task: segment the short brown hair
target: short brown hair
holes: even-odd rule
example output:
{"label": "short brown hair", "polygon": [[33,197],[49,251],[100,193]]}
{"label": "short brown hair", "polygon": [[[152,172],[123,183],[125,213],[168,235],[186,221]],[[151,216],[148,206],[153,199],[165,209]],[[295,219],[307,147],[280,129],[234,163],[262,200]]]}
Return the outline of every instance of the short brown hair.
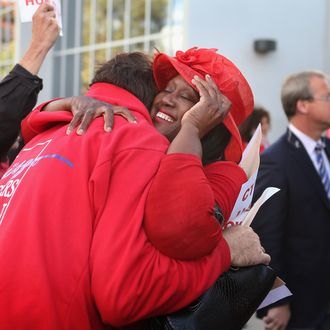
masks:
{"label": "short brown hair", "polygon": [[316,77],[324,79],[327,79],[326,75],[321,72],[317,71],[305,71],[296,74],[290,75],[285,81],[282,86],[281,95],[281,99],[283,108],[288,119],[292,118],[296,113],[296,107],[298,100],[312,100],[313,96],[310,86],[310,82],[311,78]]}
{"label": "short brown hair", "polygon": [[157,93],[157,90],[153,75],[151,58],[147,55],[141,52],[132,52],[130,53],[121,53],[102,65],[97,71],[90,85],[99,82],[111,83],[128,91],[140,99],[142,103],[146,106],[148,110],[151,108],[152,102]]}

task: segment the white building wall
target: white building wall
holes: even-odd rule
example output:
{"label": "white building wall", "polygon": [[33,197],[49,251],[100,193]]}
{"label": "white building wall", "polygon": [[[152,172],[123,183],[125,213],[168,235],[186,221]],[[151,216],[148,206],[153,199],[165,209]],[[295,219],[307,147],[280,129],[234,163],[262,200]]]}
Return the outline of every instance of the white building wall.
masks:
{"label": "white building wall", "polygon": [[[203,47],[216,47],[223,54],[233,61],[239,67],[250,83],[254,92],[256,104],[262,105],[271,112],[272,122],[272,128],[270,134],[271,142],[284,131],[286,124],[286,119],[280,103],[280,89],[284,78],[288,75],[295,72],[308,69],[316,69],[330,73],[330,31],[330,13],[330,0],[212,0],[186,0],[186,47],[198,46]],[[277,40],[277,47],[276,51],[263,55],[256,54],[253,49],[254,39],[268,38]]]}

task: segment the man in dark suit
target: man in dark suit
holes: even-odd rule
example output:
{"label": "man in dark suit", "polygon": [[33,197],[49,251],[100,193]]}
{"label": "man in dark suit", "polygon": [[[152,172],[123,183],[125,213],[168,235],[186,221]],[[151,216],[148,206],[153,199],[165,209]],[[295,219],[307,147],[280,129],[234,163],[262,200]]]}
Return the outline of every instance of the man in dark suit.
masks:
{"label": "man in dark suit", "polygon": [[284,110],[289,122],[287,132],[261,155],[261,162],[256,185],[254,200],[258,198],[267,186],[280,187],[280,191],[264,204],[251,225],[260,236],[262,245],[271,256],[271,265],[285,282],[293,294],[290,300],[284,300],[264,311],[265,329],[316,330],[330,329],[330,164],[330,140],[321,136],[330,126],[330,86],[325,75],[315,71],[299,73],[291,76],[283,83],[281,97]]}

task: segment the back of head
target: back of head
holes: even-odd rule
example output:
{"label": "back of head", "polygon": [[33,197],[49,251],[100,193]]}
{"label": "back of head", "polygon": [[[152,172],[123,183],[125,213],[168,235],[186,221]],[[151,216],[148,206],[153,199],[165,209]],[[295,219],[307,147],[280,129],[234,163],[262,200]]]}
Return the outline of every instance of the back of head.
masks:
{"label": "back of head", "polygon": [[152,101],[157,93],[157,90],[153,75],[151,58],[147,55],[141,52],[133,52],[131,53],[123,53],[119,54],[101,66],[97,71],[92,81],[91,85],[98,82],[109,83],[115,85],[128,91],[140,99],[142,103],[146,106],[148,110],[151,108]]}
{"label": "back of head", "polygon": [[313,99],[313,95],[312,91],[310,87],[310,82],[311,78],[316,77],[326,79],[326,76],[322,72],[316,71],[306,71],[294,74],[287,77],[282,86],[281,93],[281,99],[283,108],[288,119],[292,118],[296,113],[296,108],[298,100],[309,100]]}

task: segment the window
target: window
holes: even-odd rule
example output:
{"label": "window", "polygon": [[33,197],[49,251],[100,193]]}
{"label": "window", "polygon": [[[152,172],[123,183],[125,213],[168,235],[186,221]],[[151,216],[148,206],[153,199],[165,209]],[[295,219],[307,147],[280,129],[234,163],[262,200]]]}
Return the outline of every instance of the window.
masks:
{"label": "window", "polygon": [[10,1],[1,1],[0,4],[0,66],[0,79],[2,79],[11,69],[15,63],[15,25],[16,9],[16,5],[14,0]]}
{"label": "window", "polygon": [[77,95],[85,92],[97,66],[119,53],[125,51],[144,51],[152,54],[155,48],[161,51],[172,53],[174,49],[182,47],[183,25],[183,0],[77,0],[73,1],[63,0],[62,5],[63,30],[64,34],[56,44],[54,54],[54,74],[53,97],[62,96]]}

